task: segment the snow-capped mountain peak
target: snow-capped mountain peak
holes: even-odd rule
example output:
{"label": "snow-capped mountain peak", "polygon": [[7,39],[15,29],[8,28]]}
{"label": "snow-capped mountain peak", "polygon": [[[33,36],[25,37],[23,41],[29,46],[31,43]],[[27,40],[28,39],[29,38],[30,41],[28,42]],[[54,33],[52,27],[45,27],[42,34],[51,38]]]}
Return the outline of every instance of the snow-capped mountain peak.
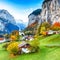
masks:
{"label": "snow-capped mountain peak", "polygon": [[[19,30],[18,26],[17,26],[14,18],[8,11],[3,9],[4,10],[0,10],[0,34],[10,33],[15,30]],[[13,28],[12,29],[12,27],[13,27]]]}
{"label": "snow-capped mountain peak", "polygon": [[14,23],[15,25],[15,20],[13,16],[6,10],[2,9],[1,11],[0,9],[0,18],[6,19],[4,20],[7,21],[11,23]]}

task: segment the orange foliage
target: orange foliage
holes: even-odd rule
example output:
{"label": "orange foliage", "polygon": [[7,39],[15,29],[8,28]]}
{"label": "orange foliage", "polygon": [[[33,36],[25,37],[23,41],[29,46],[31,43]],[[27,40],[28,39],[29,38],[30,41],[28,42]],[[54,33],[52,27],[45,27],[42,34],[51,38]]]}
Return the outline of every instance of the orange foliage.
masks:
{"label": "orange foliage", "polygon": [[33,23],[26,28],[28,28],[36,26],[37,22],[35,22]]}
{"label": "orange foliage", "polygon": [[10,39],[13,41],[16,40],[16,36],[12,35],[11,35]]}
{"label": "orange foliage", "polygon": [[19,31],[16,31],[16,30],[12,32],[10,38],[13,42],[14,41],[17,40],[19,35]]}
{"label": "orange foliage", "polygon": [[14,35],[18,36],[19,35],[19,31],[16,30],[12,32],[12,35]]}
{"label": "orange foliage", "polygon": [[56,30],[60,30],[60,22],[56,22],[52,25],[51,29]]}
{"label": "orange foliage", "polygon": [[44,31],[43,33],[42,31],[42,35],[46,36],[47,33]]}
{"label": "orange foliage", "polygon": [[60,27],[60,22],[55,22],[53,26],[58,27]]}

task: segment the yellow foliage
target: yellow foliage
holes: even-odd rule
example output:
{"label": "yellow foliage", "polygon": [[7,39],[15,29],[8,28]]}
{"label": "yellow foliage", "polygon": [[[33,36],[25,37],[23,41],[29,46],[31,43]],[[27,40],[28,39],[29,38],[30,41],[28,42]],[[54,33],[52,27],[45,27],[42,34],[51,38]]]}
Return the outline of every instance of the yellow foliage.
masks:
{"label": "yellow foliage", "polygon": [[39,35],[35,35],[34,38],[37,38],[38,36]]}
{"label": "yellow foliage", "polygon": [[15,30],[12,32],[12,35],[14,35],[18,36],[19,35],[19,31]]}
{"label": "yellow foliage", "polygon": [[33,40],[28,43],[33,47],[37,47],[39,44],[38,40]]}
{"label": "yellow foliage", "polygon": [[10,36],[10,38],[13,42],[14,41],[19,39],[19,31],[13,31]]}
{"label": "yellow foliage", "polygon": [[41,27],[41,31],[45,31],[45,27]]}
{"label": "yellow foliage", "polygon": [[43,32],[50,30],[51,25],[47,22],[43,22],[39,27],[38,30],[38,34],[42,34],[42,32],[45,36],[45,33]]}
{"label": "yellow foliage", "polygon": [[18,48],[18,44],[20,43],[16,42],[12,42],[12,43],[8,45],[7,50],[8,51],[11,53],[17,54],[15,53],[17,53],[19,49]]}
{"label": "yellow foliage", "polygon": [[41,27],[40,33],[42,34],[46,29],[44,28],[46,27]]}
{"label": "yellow foliage", "polygon": [[11,35],[10,39],[13,41],[17,39],[15,35]]}
{"label": "yellow foliage", "polygon": [[46,35],[46,32],[44,31],[40,33],[43,35]]}

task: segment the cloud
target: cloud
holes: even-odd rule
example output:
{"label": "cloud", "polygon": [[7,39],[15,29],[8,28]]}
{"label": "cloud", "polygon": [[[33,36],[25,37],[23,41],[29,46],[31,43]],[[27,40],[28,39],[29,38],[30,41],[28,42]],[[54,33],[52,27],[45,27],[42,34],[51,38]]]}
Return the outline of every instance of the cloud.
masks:
{"label": "cloud", "polygon": [[10,3],[10,5],[6,3],[2,2],[0,2],[0,9],[4,9],[8,10],[8,11],[12,16],[13,14],[14,19],[15,17],[16,22],[21,22],[18,20],[23,20],[23,22],[28,22],[28,15],[33,11],[40,7],[40,4],[37,4],[39,5],[32,7],[34,8],[30,7],[28,10],[28,8],[26,9],[22,9],[19,7],[20,8],[16,8],[16,7],[11,5]]}
{"label": "cloud", "polygon": [[26,12],[24,11],[26,10],[20,10],[19,8],[19,10],[11,6],[4,3],[0,3],[0,9],[4,9],[9,11],[8,12],[12,15],[13,15],[16,20],[16,22],[19,22],[19,19],[23,20],[24,22],[28,22],[28,16]]}

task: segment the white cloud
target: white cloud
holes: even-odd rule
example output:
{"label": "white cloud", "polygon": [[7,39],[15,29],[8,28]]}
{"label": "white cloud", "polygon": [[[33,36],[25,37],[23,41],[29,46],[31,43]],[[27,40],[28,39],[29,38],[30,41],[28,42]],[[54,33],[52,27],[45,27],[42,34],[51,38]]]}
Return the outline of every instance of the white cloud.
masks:
{"label": "white cloud", "polygon": [[28,22],[28,12],[27,12],[24,10],[17,10],[17,8],[15,8],[4,3],[0,3],[0,9],[4,9],[9,11],[8,12],[12,15],[13,15],[16,20],[16,22],[19,22],[19,19],[23,20],[24,22]]}
{"label": "white cloud", "polygon": [[22,22],[28,22],[28,15],[33,11],[39,7],[39,4],[36,8],[36,5],[34,8],[24,9],[14,7],[11,5],[1,2],[0,3],[0,9],[4,9],[8,10],[8,11],[12,16],[13,14],[13,16],[16,20],[16,22],[20,22],[20,19],[24,21]]}

